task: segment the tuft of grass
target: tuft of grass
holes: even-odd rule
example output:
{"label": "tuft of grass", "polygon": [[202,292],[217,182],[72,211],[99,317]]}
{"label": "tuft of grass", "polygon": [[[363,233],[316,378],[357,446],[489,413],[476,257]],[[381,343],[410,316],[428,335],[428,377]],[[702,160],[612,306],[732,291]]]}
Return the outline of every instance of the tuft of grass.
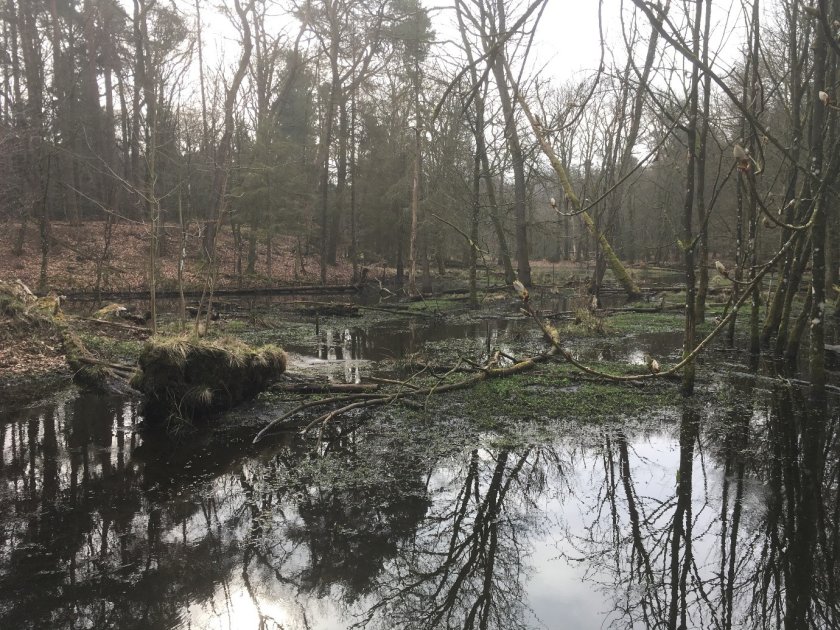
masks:
{"label": "tuft of grass", "polygon": [[84,331],[79,331],[79,336],[83,341],[86,347],[94,354],[107,360],[115,362],[119,361],[132,362],[136,361],[143,347],[143,342],[135,339],[117,339],[103,335],[94,334]]}
{"label": "tuft of grass", "polygon": [[200,407],[211,408],[213,401],[213,390],[209,387],[205,385],[198,385],[187,390],[184,395],[182,401],[196,407]]}
{"label": "tuft of grass", "polygon": [[170,338],[155,337],[147,342],[139,358],[140,371],[132,380],[132,385],[144,395],[144,412],[150,420],[174,417],[193,419],[201,415],[226,409],[256,395],[277,378],[286,368],[286,354],[279,346],[271,345],[256,349],[235,338],[225,337],[207,340],[183,335]]}
{"label": "tuft of grass", "polygon": [[0,292],[0,315],[14,319],[20,319],[24,317],[26,310],[25,304],[13,296],[4,292]]}
{"label": "tuft of grass", "polygon": [[225,322],[224,325],[224,329],[225,333],[230,334],[234,334],[243,333],[249,330],[251,327],[247,321],[240,319],[232,319]]}
{"label": "tuft of grass", "polygon": [[603,336],[607,334],[607,327],[603,317],[599,317],[587,309],[581,308],[575,311],[575,330],[590,336],[594,335],[599,336]]}

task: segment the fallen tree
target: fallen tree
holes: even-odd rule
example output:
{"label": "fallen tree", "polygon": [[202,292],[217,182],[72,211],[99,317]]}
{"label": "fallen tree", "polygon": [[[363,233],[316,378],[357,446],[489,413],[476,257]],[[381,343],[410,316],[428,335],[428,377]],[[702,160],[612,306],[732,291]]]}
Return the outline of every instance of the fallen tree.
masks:
{"label": "fallen tree", "polygon": [[43,350],[35,351],[39,347],[49,350],[54,359],[51,363],[56,367],[59,362],[65,363],[70,369],[73,382],[85,391],[112,393],[125,393],[128,389],[127,381],[133,368],[129,366],[119,366],[100,360],[90,352],[71,324],[72,320],[65,317],[61,309],[62,297],[52,294],[42,297],[36,296],[18,279],[15,283],[0,281],[0,322],[4,331],[0,341],[5,347],[7,354],[17,355],[17,362],[37,365],[42,362]]}

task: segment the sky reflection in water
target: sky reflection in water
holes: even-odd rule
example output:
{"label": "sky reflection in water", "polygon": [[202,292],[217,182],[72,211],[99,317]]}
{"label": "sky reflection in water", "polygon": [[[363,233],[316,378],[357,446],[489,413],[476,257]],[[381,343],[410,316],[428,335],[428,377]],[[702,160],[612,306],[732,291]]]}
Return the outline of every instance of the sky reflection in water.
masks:
{"label": "sky reflection in water", "polygon": [[[761,627],[789,617],[787,628],[830,627],[835,621],[836,472],[834,424],[799,411],[805,406],[788,393],[739,391],[729,410],[686,411],[631,430],[609,422],[587,427],[568,422],[547,437],[499,440],[439,411],[436,424],[389,418],[316,447],[293,436],[260,451],[247,445],[249,435],[229,431],[176,449],[160,438],[133,434],[134,403],[114,398],[78,397],[3,418],[0,427],[0,627],[103,628],[344,628],[354,624],[381,628],[656,627]],[[801,465],[807,453],[818,463],[809,469]]]}

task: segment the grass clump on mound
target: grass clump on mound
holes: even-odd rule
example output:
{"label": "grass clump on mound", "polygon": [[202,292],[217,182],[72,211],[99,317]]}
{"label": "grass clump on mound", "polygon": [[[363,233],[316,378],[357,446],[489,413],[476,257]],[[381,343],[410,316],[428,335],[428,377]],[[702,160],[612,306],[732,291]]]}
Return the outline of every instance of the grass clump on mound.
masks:
{"label": "grass clump on mound", "polygon": [[26,309],[25,304],[16,297],[8,292],[4,291],[2,286],[0,286],[0,316],[11,318],[17,320],[21,319],[25,315]]}
{"label": "grass clump on mound", "polygon": [[226,338],[207,340],[184,336],[170,338],[153,338],[146,343],[139,358],[139,369],[130,383],[144,395],[144,414],[149,421],[190,421],[203,415],[226,410],[256,395],[282,374],[286,368],[286,354],[279,346],[268,345],[255,349],[236,339]]}

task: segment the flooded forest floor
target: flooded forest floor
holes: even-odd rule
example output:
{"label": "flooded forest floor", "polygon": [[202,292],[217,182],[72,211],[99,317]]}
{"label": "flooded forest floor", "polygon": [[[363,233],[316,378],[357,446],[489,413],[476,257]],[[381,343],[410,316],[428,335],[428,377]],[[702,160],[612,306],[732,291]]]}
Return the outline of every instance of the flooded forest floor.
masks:
{"label": "flooded forest floor", "polygon": [[[673,380],[657,379],[619,383],[585,374],[562,360],[546,360],[525,371],[442,394],[433,391],[480,372],[492,360],[500,369],[549,349],[542,333],[510,290],[483,291],[480,310],[470,311],[460,294],[402,303],[374,287],[355,295],[222,298],[208,336],[230,336],[255,346],[274,344],[288,352],[287,372],[275,385],[230,412],[170,427],[146,427],[136,395],[83,393],[69,386],[70,371],[45,368],[37,386],[24,393],[17,380],[6,382],[0,418],[0,627],[33,628],[666,628],[836,627],[839,622],[837,585],[840,515],[836,393],[830,394],[828,417],[809,411],[803,377],[795,367],[782,378],[773,361],[750,362],[739,328],[734,349],[719,339],[700,357],[696,394],[686,400]],[[531,304],[556,325],[574,359],[610,374],[643,374],[653,357],[666,369],[681,359],[684,295],[666,288],[675,281],[666,274],[641,279],[653,289],[630,305],[617,291],[603,292],[599,311],[587,311],[588,296],[547,276],[531,295]],[[254,443],[256,432],[300,406],[341,394],[295,392],[299,385],[363,385],[407,396],[373,408],[360,407],[301,432],[323,408],[302,409]],[[148,334],[78,318],[77,334],[89,351],[107,365],[133,365]],[[175,302],[163,304],[162,332],[177,333]],[[699,335],[710,331],[724,299],[713,297]],[[67,317],[90,315],[86,302],[66,304]],[[338,314],[324,303],[353,305]]]}

